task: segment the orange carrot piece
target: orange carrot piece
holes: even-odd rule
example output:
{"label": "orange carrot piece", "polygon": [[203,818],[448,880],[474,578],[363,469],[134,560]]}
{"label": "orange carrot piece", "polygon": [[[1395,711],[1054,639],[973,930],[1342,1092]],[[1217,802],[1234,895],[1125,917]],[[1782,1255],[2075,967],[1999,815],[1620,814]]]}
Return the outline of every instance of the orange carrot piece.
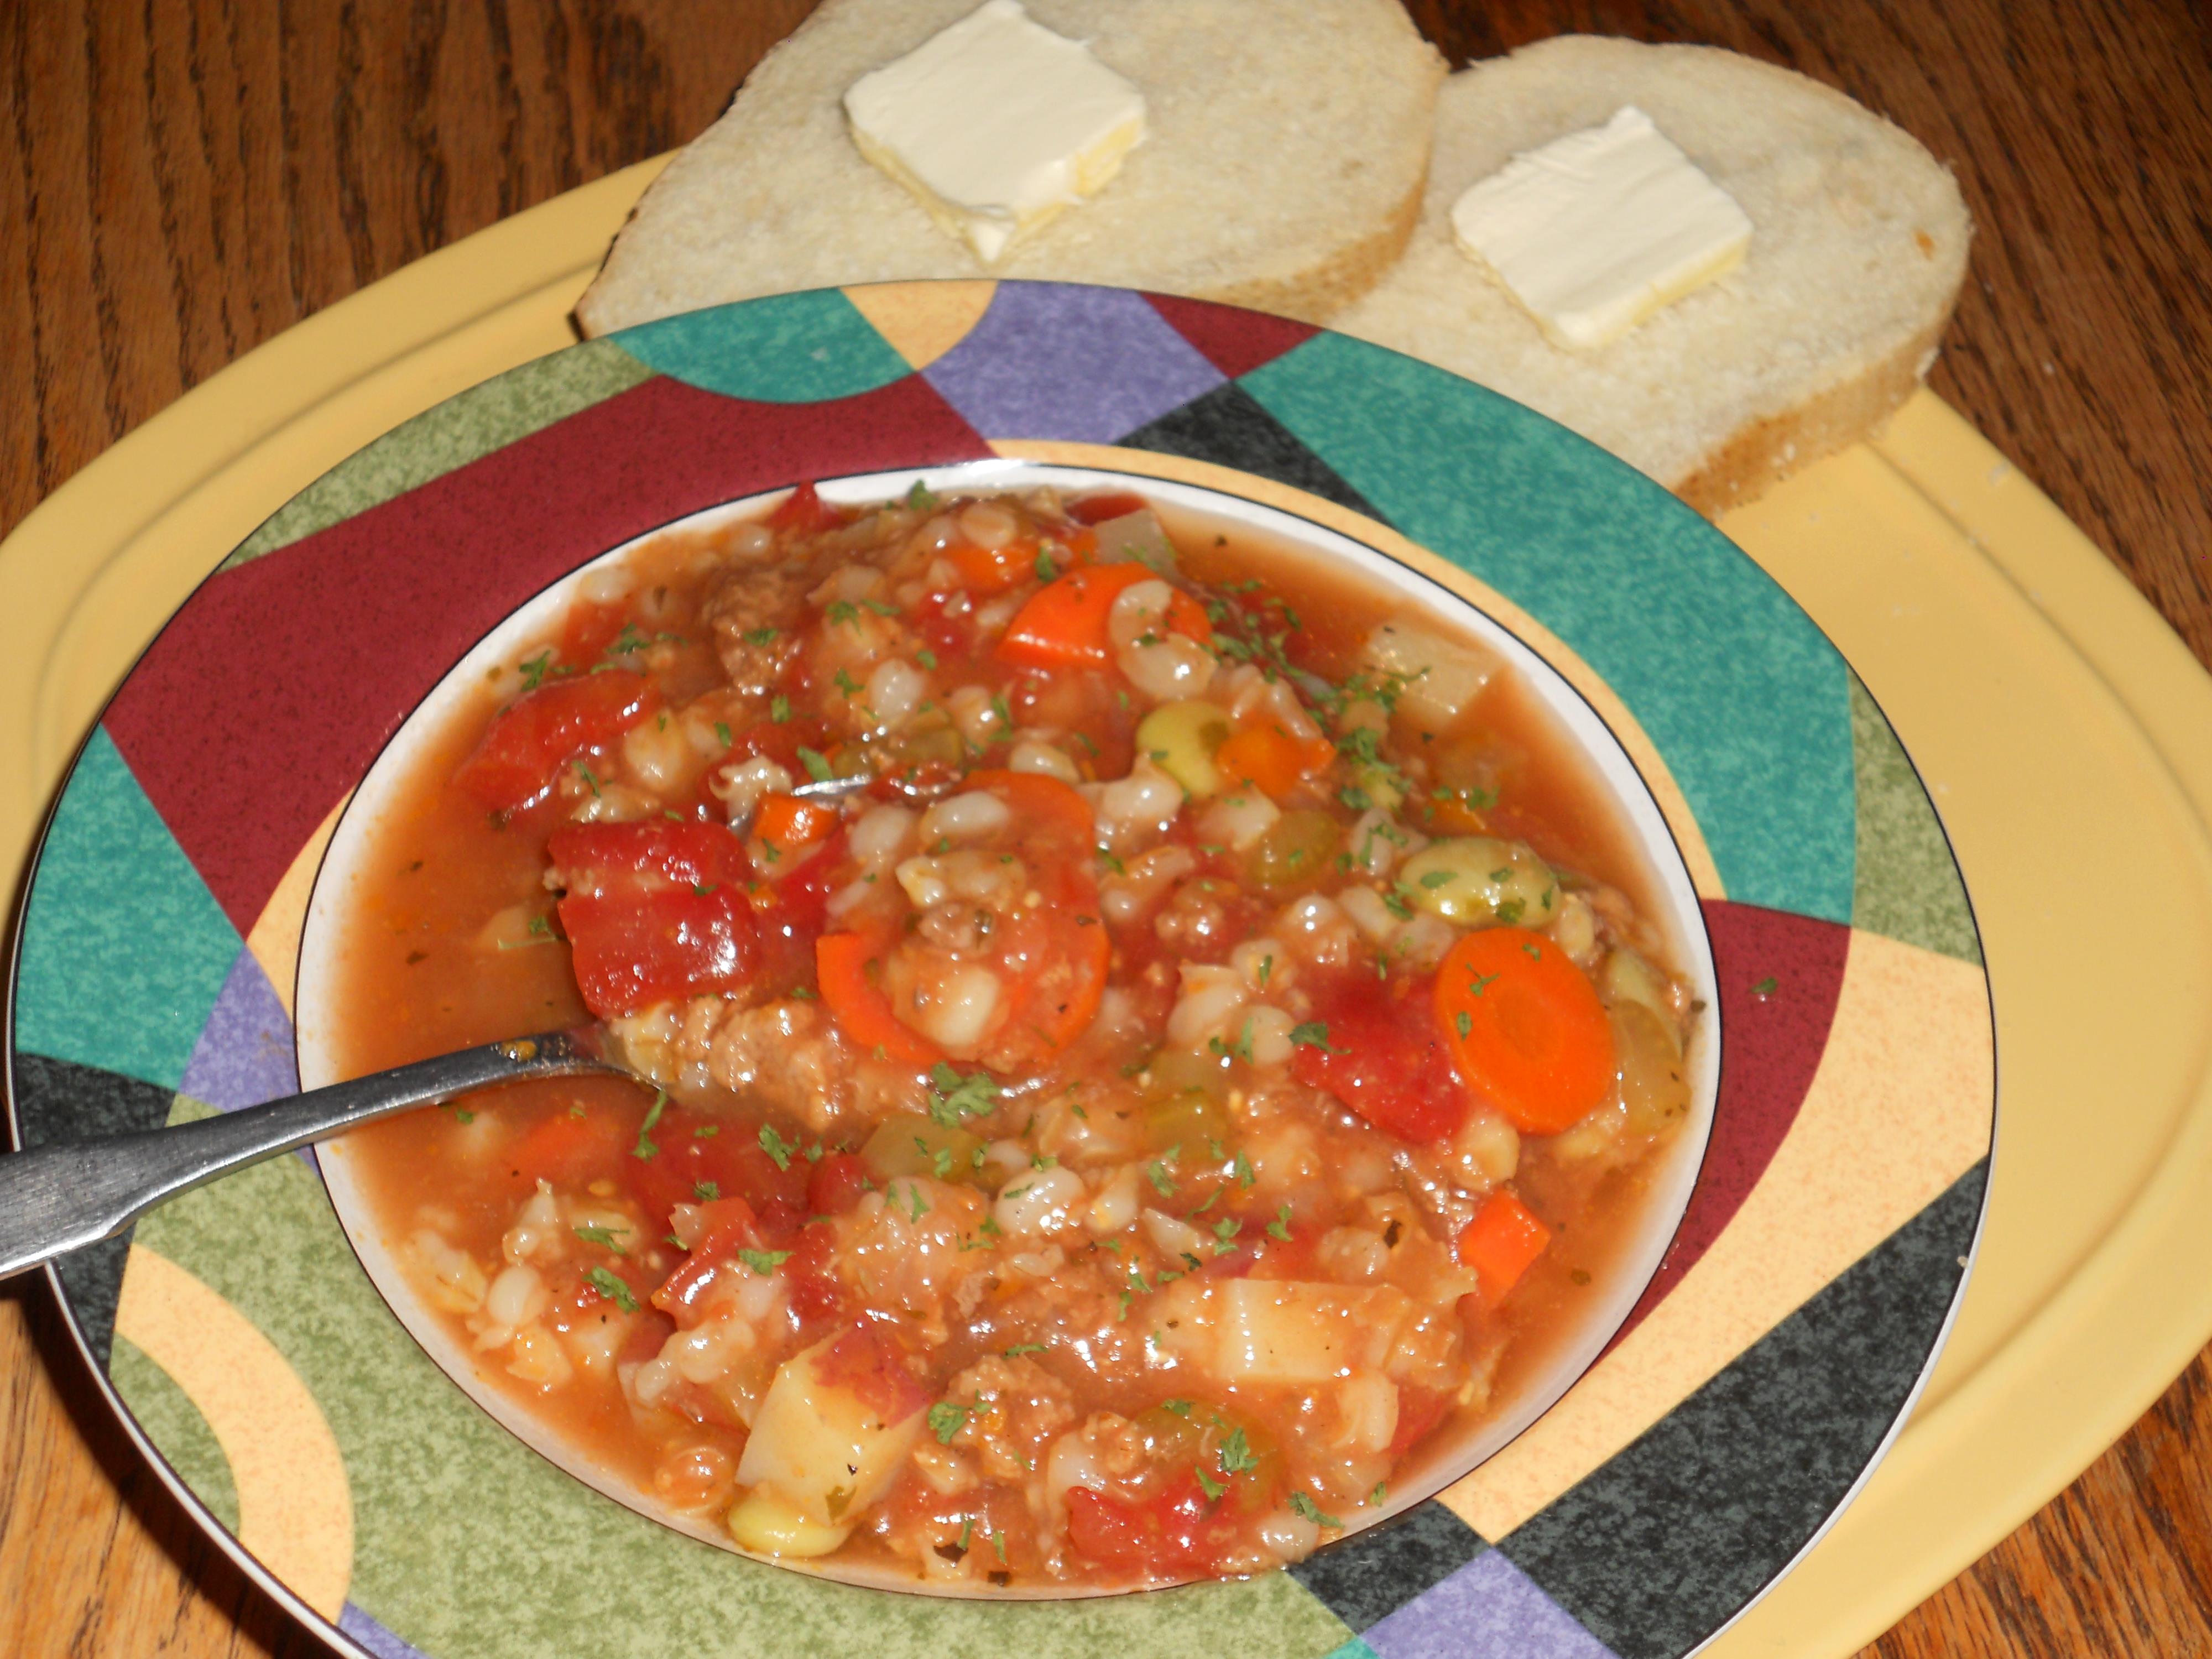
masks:
{"label": "orange carrot piece", "polygon": [[1021,821],[1051,823],[1075,836],[1079,846],[1089,848],[1097,836],[1095,814],[1090,804],[1072,787],[1059,779],[1039,774],[1018,773],[1007,769],[988,768],[971,772],[962,782],[963,791],[985,790],[1003,799]]}
{"label": "orange carrot piece", "polygon": [[1480,1100],[1491,1104],[1522,1133],[1548,1135],[1562,1133],[1603,1102],[1615,1079],[1615,1054],[1609,1022],[1592,983],[1548,938],[1521,927],[1498,927],[1467,934],[1453,947],[1439,970],[1433,999],[1437,1026],[1460,1076]]}
{"label": "orange carrot piece", "polygon": [[1273,723],[1241,729],[1224,743],[1213,757],[1217,769],[1227,776],[1251,783],[1270,797],[1285,796],[1306,776],[1325,769],[1334,760],[1335,748],[1323,738],[1307,740],[1294,738]]}
{"label": "orange carrot piece", "polygon": [[782,852],[805,846],[827,835],[838,821],[838,812],[835,806],[785,793],[772,793],[762,799],[756,813],[753,830],[761,839]]}
{"label": "orange carrot piece", "polygon": [[1104,666],[1112,657],[1107,624],[1113,602],[1127,588],[1154,574],[1141,563],[1126,562],[1076,568],[1057,578],[1029,599],[1017,612],[996,650],[1000,659],[1027,666]]}
{"label": "orange carrot piece", "polygon": [[1477,1275],[1485,1304],[1495,1306],[1549,1246],[1552,1231],[1509,1190],[1500,1188],[1493,1192],[1460,1235],[1457,1251],[1461,1265],[1472,1267]]}
{"label": "orange carrot piece", "polygon": [[868,977],[866,970],[876,953],[871,942],[857,933],[823,934],[815,942],[817,982],[822,1000],[843,1034],[866,1051],[880,1048],[891,1059],[921,1067],[945,1059],[942,1050],[897,1018],[889,1000]]}

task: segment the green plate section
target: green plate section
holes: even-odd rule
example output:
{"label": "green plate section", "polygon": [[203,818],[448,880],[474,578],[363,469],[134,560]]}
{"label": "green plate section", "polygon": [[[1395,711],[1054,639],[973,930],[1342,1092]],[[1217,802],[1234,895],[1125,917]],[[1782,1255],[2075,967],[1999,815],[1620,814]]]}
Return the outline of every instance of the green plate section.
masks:
{"label": "green plate section", "polygon": [[32,1053],[133,1076],[174,1090],[243,942],[150,805],[104,728],[95,728],[80,756],[42,847],[26,914],[15,1007],[17,1047]]}
{"label": "green plate section", "polygon": [[826,289],[689,313],[613,334],[608,338],[653,370],[692,386],[732,398],[781,404],[815,403],[855,396],[903,378],[913,371],[841,291]]}
{"label": "green plate section", "polygon": [[1853,926],[1982,966],[1983,959],[1970,905],[1945,833],[1925,788],[1890,725],[1855,673],[1850,681],[1856,793],[1856,879],[1851,917]]}
{"label": "green plate section", "polygon": [[[1324,334],[1242,378],[1241,385],[1411,538],[1461,564],[1541,619],[1622,696],[1667,760],[1703,831],[1731,899],[1843,922],[1850,921],[1854,895],[1853,744],[1846,669],[1838,653],[1792,600],[1729,541],[1654,484],[1572,434],[1494,394],[1397,353]],[[1435,459],[1449,453],[1480,458],[1480,490]]]}
{"label": "green plate section", "polygon": [[516,368],[454,397],[404,423],[336,466],[270,518],[222,563],[222,570],[242,565],[409,492],[651,378],[653,370],[611,343],[594,341]]}
{"label": "green plate section", "polygon": [[179,1476],[223,1527],[234,1535],[239,1528],[238,1498],[228,1462],[206,1420],[166,1372],[126,1339],[114,1336],[109,1376],[141,1426]]}

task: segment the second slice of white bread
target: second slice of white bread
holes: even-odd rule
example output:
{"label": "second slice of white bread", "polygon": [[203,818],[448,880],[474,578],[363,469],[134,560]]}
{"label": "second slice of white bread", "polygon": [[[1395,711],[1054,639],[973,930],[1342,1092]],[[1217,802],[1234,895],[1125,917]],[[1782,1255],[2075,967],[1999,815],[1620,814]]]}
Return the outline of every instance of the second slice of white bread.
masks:
{"label": "second slice of white bread", "polygon": [[[1435,146],[1422,221],[1401,264],[1369,295],[1332,321],[1336,329],[1432,362],[1527,404],[1618,454],[1711,516],[1753,497],[1781,477],[1878,428],[1925,374],[1963,279],[1972,224],[1954,179],[1915,139],[1838,92],[1798,75],[1720,49],[1564,35],[1452,76],[1439,97]],[[1738,271],[1661,310],[1620,340],[1587,353],[1553,347],[1516,301],[1454,242],[1449,213],[1461,194],[1519,153],[1607,120],[1623,105],[1635,105],[1744,209],[1754,225],[1748,257]]]}
{"label": "second slice of white bread", "polygon": [[858,154],[840,101],[860,76],[902,56],[973,9],[977,0],[828,0],[750,76],[725,116],[676,157],[647,191],[575,313],[593,336],[708,304],[815,287],[900,278],[998,276],[1056,279],[1146,288],[1322,319],[1370,288],[1402,250],[1419,211],[1435,98],[1445,66],[1392,0],[1026,0],[1037,23],[1087,44],[1098,60],[1136,84],[1146,97],[1148,136],[1100,195],[1065,212],[989,267],[933,223],[913,196]]}

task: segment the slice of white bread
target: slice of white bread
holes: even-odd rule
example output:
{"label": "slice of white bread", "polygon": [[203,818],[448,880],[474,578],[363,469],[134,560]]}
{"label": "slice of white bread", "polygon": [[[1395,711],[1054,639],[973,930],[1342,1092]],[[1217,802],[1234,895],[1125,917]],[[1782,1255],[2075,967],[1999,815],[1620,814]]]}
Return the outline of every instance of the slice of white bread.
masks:
{"label": "slice of white bread", "polygon": [[[1422,221],[1403,260],[1371,294],[1332,320],[1334,328],[1434,362],[1528,404],[1613,452],[1711,516],[1755,496],[1780,477],[1877,429],[1926,374],[1964,276],[1972,224],[1954,179],[1915,139],[1838,93],[1804,77],[1721,49],[1565,35],[1454,75],[1438,98],[1436,143]],[[1635,105],[1746,210],[1754,227],[1747,258],[1736,272],[1667,307],[1615,343],[1585,353],[1555,348],[1510,295],[1455,245],[1449,214],[1462,193],[1521,152],[1606,121],[1623,105]]]}
{"label": "slice of white bread", "polygon": [[1148,136],[1098,197],[1068,210],[990,266],[934,224],[910,193],[860,156],[849,136],[840,100],[860,75],[899,58],[974,9],[976,0],[828,0],[749,76],[725,116],[674,159],[647,193],[575,313],[592,336],[702,306],[775,292],[886,279],[997,276],[1141,287],[1322,319],[1370,288],[1401,252],[1419,214],[1436,95],[1445,65],[1392,0],[1027,0],[1036,22],[1089,45],[1097,59],[1135,83],[1146,97]]}

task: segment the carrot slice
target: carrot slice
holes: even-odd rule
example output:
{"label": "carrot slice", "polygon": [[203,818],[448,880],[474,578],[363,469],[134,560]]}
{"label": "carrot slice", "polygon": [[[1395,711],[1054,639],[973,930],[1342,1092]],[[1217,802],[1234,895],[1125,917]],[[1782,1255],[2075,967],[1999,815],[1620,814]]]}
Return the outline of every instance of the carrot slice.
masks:
{"label": "carrot slice", "polygon": [[1047,775],[992,768],[973,771],[963,780],[963,789],[988,791],[1002,798],[1018,818],[1029,823],[1050,823],[1073,835],[1081,847],[1090,848],[1097,839],[1096,819],[1092,808],[1073,787],[1060,780]]}
{"label": "carrot slice", "polygon": [[887,1057],[920,1067],[945,1059],[941,1050],[897,1018],[887,996],[868,978],[866,969],[877,954],[870,941],[857,933],[824,934],[817,939],[815,948],[818,988],[824,1004],[844,1035],[864,1049],[881,1048]]}
{"label": "carrot slice", "polygon": [[1107,619],[1114,602],[1125,589],[1155,574],[1141,563],[1126,562],[1080,568],[1056,578],[1028,599],[1013,617],[996,651],[1002,659],[1029,666],[1104,666],[1111,659]]}
{"label": "carrot slice", "polygon": [[1615,1051],[1606,1012],[1589,981],[1547,937],[1521,928],[1500,927],[1467,934],[1454,947],[1437,974],[1434,1006],[1440,1032],[1460,1074],[1479,1099],[1488,1102],[1522,1133],[1549,1135],[1562,1133],[1603,1102],[1615,1079]]}
{"label": "carrot slice", "polygon": [[[1127,588],[1158,574],[1139,562],[1080,567],[1057,578],[1029,599],[1016,614],[996,650],[1000,659],[1031,667],[1105,666],[1113,656],[1107,621],[1115,601]],[[1204,644],[1210,642],[1213,631],[1203,609],[1194,598],[1176,589],[1169,607],[1166,627]]]}
{"label": "carrot slice", "polygon": [[1300,739],[1283,731],[1279,726],[1272,722],[1240,730],[1224,742],[1213,757],[1217,769],[1231,778],[1249,782],[1273,798],[1288,794],[1306,776],[1325,769],[1334,760],[1335,748],[1324,738]]}
{"label": "carrot slice", "polygon": [[754,821],[755,834],[782,853],[808,845],[825,835],[838,823],[839,812],[835,806],[785,793],[773,793],[761,799]]}
{"label": "carrot slice", "polygon": [[1508,1189],[1494,1190],[1458,1237],[1458,1254],[1461,1263],[1475,1270],[1485,1302],[1493,1306],[1504,1297],[1548,1247],[1552,1230]]}

